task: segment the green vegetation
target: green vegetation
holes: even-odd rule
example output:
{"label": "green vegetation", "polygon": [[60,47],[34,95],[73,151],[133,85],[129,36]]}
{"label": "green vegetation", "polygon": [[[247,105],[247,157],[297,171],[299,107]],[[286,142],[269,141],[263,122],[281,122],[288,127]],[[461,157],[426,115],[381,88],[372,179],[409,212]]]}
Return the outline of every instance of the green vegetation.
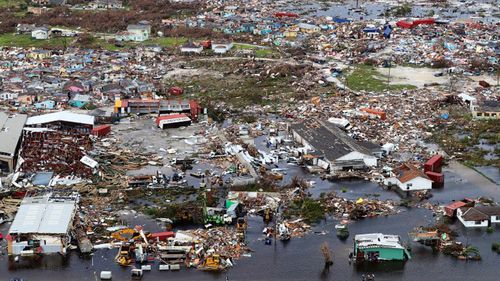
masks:
{"label": "green vegetation", "polygon": [[325,211],[322,205],[319,201],[309,198],[294,200],[290,205],[284,212],[283,214],[285,218],[300,217],[304,218],[308,223],[314,223],[324,218],[325,214]]}
{"label": "green vegetation", "polygon": [[389,11],[389,15],[395,16],[399,16],[399,17],[408,15],[409,14],[412,12],[412,4],[408,3],[406,3],[400,6],[394,7]]}
{"label": "green vegetation", "polygon": [[262,46],[246,44],[236,43],[234,43],[234,48],[237,50],[254,50],[255,57],[260,58],[272,57],[276,53],[270,48],[263,48]]}
{"label": "green vegetation", "polygon": [[416,87],[412,85],[387,85],[387,78],[382,75],[373,67],[365,65],[358,65],[351,74],[347,77],[346,86],[351,89],[355,91],[371,91],[378,92],[386,90],[394,90],[415,89]]}
{"label": "green vegetation", "polygon": [[[450,155],[454,155],[457,159],[462,160],[464,164],[470,167],[479,166],[491,166],[500,167],[500,160],[492,158],[485,158],[487,151],[478,146],[481,141],[493,144],[500,143],[500,123],[495,120],[476,120],[472,119],[468,109],[460,106],[453,105],[445,109],[449,112],[449,120],[453,120],[453,123],[443,123],[431,130],[432,135],[430,140],[436,143]],[[498,149],[492,152],[498,155]]]}
{"label": "green vegetation", "polygon": [[500,243],[494,243],[496,242],[492,243],[491,249],[497,253],[500,254]]}
{"label": "green vegetation", "polygon": [[0,46],[9,47],[19,47],[28,48],[32,47],[41,48],[64,48],[65,44],[69,45],[73,39],[69,38],[53,38],[46,40],[40,40],[32,39],[30,35],[19,35],[8,33],[10,34],[4,34],[0,35]]}
{"label": "green vegetation", "polygon": [[147,45],[156,44],[166,48],[173,48],[177,46],[179,46],[187,42],[188,40],[187,38],[183,37],[159,37],[157,38],[152,38],[146,41],[141,43],[143,45]]}
{"label": "green vegetation", "polygon": [[487,233],[491,233],[495,232],[495,228],[490,226],[490,227],[487,228]]}
{"label": "green vegetation", "polygon": [[18,6],[21,4],[25,4],[27,2],[24,0],[0,0],[0,8],[2,8]]}
{"label": "green vegetation", "polygon": [[275,54],[274,53],[272,49],[259,49],[255,51],[255,56],[259,58],[270,57],[271,57]]}

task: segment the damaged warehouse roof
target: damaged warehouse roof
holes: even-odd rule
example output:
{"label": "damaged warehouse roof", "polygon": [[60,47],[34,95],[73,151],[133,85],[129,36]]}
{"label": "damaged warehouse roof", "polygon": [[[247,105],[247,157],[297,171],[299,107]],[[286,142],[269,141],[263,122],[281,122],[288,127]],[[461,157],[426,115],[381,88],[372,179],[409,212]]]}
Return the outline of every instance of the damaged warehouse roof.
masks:
{"label": "damaged warehouse roof", "polygon": [[369,142],[360,143],[350,137],[334,125],[317,120],[313,120],[308,122],[292,124],[291,127],[294,131],[301,135],[308,143],[323,154],[327,159],[334,160],[355,151],[368,155],[372,154],[370,150],[374,147],[379,147],[372,144],[370,144],[370,148],[365,147]]}
{"label": "damaged warehouse roof", "polygon": [[49,195],[34,197],[28,197],[24,199],[12,224],[9,233],[28,233],[51,234],[66,234],[70,226],[75,212],[76,204],[76,200],[56,199],[51,198],[49,193]]}
{"label": "damaged warehouse roof", "polygon": [[17,146],[25,123],[27,119],[27,115],[23,115],[21,114],[10,116],[6,113],[0,112],[0,154],[6,154],[10,156],[14,155]]}
{"label": "damaged warehouse roof", "polygon": [[94,125],[94,116],[74,113],[67,111],[62,111],[43,115],[36,116],[28,118],[26,125],[34,125],[43,124],[60,121],[67,122],[84,124],[89,125]]}

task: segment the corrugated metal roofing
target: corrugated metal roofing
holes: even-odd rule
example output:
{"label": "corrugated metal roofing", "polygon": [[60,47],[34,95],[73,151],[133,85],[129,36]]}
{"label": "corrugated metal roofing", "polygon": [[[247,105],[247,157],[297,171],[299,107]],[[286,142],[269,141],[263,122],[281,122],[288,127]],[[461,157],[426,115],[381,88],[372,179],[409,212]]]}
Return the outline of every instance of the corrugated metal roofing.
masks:
{"label": "corrugated metal roofing", "polygon": [[94,116],[82,114],[79,114],[67,111],[58,112],[31,117],[27,119],[26,125],[35,125],[49,123],[59,121],[69,122],[90,125],[94,125]]}
{"label": "corrugated metal roofing", "polygon": [[49,196],[44,196],[42,197],[29,197],[24,199],[10,228],[9,233],[29,233],[52,234],[66,234],[71,224],[76,206],[76,202],[72,200],[55,200],[49,199]]}
{"label": "corrugated metal roofing", "polygon": [[21,137],[22,131],[27,119],[27,115],[20,114],[13,116],[9,117],[9,115],[3,112],[0,112],[0,153],[14,154],[20,137]]}

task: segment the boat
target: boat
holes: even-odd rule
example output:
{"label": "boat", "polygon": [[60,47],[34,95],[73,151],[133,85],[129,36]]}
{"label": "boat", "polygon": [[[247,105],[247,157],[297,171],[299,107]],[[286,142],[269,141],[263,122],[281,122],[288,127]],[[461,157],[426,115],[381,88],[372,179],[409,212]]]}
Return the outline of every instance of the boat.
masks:
{"label": "boat", "polygon": [[290,240],[291,236],[290,230],[285,226],[286,225],[282,223],[278,225],[278,238],[282,241],[286,241]]}

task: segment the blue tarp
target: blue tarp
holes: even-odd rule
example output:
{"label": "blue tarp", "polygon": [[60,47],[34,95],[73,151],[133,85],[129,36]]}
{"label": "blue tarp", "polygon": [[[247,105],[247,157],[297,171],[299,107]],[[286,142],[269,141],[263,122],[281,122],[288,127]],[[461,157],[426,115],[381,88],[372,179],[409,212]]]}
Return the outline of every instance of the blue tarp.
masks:
{"label": "blue tarp", "polygon": [[348,23],[352,21],[347,19],[342,18],[338,18],[334,17],[332,20],[333,22],[338,23]]}
{"label": "blue tarp", "polygon": [[390,38],[390,36],[392,32],[392,28],[390,26],[386,26],[385,30],[384,31],[384,37],[386,38]]}
{"label": "blue tarp", "polygon": [[376,33],[380,31],[376,28],[365,28],[364,27],[363,32],[370,33]]}

